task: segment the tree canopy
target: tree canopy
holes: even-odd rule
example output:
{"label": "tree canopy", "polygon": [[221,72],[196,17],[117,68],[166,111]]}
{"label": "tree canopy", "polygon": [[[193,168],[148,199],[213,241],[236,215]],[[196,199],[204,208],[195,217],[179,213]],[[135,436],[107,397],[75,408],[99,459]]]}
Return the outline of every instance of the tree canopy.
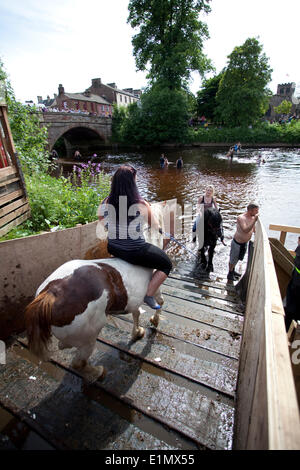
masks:
{"label": "tree canopy", "polygon": [[171,89],[179,89],[187,84],[192,71],[198,71],[201,75],[211,67],[210,61],[203,52],[203,41],[209,37],[207,25],[199,19],[200,12],[207,13],[211,10],[209,4],[211,0],[130,0],[128,8],[129,12],[128,23],[134,28],[139,28],[139,32],[132,39],[133,48],[137,69],[143,71],[148,70],[148,74],[151,84],[158,83]]}
{"label": "tree canopy", "polygon": [[15,146],[22,165],[24,173],[31,173],[42,170],[46,171],[49,165],[48,156],[46,151],[47,143],[47,132],[46,128],[40,128],[38,115],[35,109],[24,105],[16,99],[3,63],[0,58],[0,78],[4,83],[6,99],[10,124]]}
{"label": "tree canopy", "polygon": [[216,99],[217,101],[217,115],[220,121],[227,125],[232,126],[248,125],[253,123],[264,114],[267,108],[270,95],[267,86],[271,79],[272,70],[268,63],[268,59],[263,51],[263,47],[256,38],[248,38],[242,46],[236,47],[228,57],[228,65],[220,82],[219,88]]}
{"label": "tree canopy", "polygon": [[223,76],[224,71],[209,79],[204,80],[202,86],[201,90],[197,92],[197,97],[196,99],[197,103],[196,108],[197,106],[197,116],[204,115],[208,119],[213,120],[215,116],[216,100],[216,96],[218,92],[220,82]]}

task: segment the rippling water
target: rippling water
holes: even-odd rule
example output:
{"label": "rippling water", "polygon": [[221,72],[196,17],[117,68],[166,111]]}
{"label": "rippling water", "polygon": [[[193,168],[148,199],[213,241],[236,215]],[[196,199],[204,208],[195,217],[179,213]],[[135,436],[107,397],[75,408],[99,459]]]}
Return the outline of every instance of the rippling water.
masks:
{"label": "rippling water", "polygon": [[[256,201],[260,207],[260,216],[269,236],[278,238],[280,233],[269,231],[269,224],[300,226],[300,210],[298,199],[300,192],[299,186],[300,168],[300,149],[252,149],[242,150],[239,156],[235,156],[232,162],[226,158],[227,149],[196,149],[164,151],[170,163],[169,168],[161,169],[159,165],[160,151],[124,153],[99,152],[101,164],[105,172],[113,173],[119,165],[126,162],[134,165],[138,172],[138,185],[141,195],[149,201],[161,201],[175,198],[182,207],[186,204],[196,204],[199,195],[203,194],[206,185],[211,184],[215,187],[216,199],[222,213],[225,236],[226,248],[219,242],[217,246],[214,262],[216,272],[227,272],[230,241],[235,230],[237,216],[244,212],[249,202]],[[177,266],[183,266],[192,265],[195,260],[193,256],[181,247],[172,243],[168,252]],[[297,235],[287,235],[286,246],[290,249],[295,249],[297,242]],[[180,155],[184,158],[184,167],[180,170],[175,169],[175,162]],[[259,152],[267,163],[259,165],[256,161]],[[183,237],[180,241],[187,244],[188,248],[192,248],[189,240]]]}

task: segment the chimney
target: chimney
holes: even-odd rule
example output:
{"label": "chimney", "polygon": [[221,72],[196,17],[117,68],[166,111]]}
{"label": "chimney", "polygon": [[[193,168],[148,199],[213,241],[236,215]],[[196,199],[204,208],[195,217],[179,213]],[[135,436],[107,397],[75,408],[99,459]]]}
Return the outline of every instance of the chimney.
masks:
{"label": "chimney", "polygon": [[84,95],[88,97],[89,97],[91,96],[91,92],[88,88],[86,91],[85,89]]}
{"label": "chimney", "polygon": [[116,85],[116,83],[108,83],[108,87],[109,86],[113,88],[117,88]]}
{"label": "chimney", "polygon": [[38,104],[41,104],[43,100],[42,97],[43,96],[37,96]]}
{"label": "chimney", "polygon": [[64,88],[61,83],[60,85],[59,83],[58,91],[59,95],[61,95],[65,93]]}
{"label": "chimney", "polygon": [[101,85],[101,79],[99,78],[96,78],[92,79],[92,87],[97,88],[99,88]]}
{"label": "chimney", "polygon": [[58,98],[57,97],[57,94],[55,92],[54,94],[54,99]]}

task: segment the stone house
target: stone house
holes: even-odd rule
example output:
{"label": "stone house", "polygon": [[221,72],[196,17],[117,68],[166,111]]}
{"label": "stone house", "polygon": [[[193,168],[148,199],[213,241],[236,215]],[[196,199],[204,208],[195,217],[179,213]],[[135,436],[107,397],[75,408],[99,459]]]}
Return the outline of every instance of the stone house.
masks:
{"label": "stone house", "polygon": [[131,88],[122,89],[118,89],[115,83],[110,83],[106,85],[102,83],[100,78],[92,79],[92,84],[87,90],[94,94],[102,97],[112,104],[116,103],[118,105],[127,106],[132,103],[139,101],[141,94],[141,90],[135,90]]}

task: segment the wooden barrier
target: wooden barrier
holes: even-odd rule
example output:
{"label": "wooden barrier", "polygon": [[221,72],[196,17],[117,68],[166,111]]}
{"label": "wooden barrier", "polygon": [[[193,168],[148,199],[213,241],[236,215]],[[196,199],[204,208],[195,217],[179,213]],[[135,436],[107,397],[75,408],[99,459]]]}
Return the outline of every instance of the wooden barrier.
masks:
{"label": "wooden barrier", "polygon": [[74,259],[83,259],[88,249],[96,243],[97,239],[96,232],[97,222],[68,229],[0,242],[0,258],[1,262],[0,279],[0,339],[5,339],[15,332],[24,331],[24,320],[23,315],[24,309],[34,296],[36,289],[46,277],[64,262]]}
{"label": "wooden barrier", "polygon": [[30,217],[30,208],[27,199],[25,185],[22,172],[18,158],[16,154],[10,129],[8,120],[6,106],[0,104],[0,238],[8,233],[11,229],[20,224]]}
{"label": "wooden barrier", "polygon": [[300,426],[299,413],[284,321],[284,312],[268,239],[260,220],[257,221],[253,261],[250,274],[247,296],[245,319],[237,391],[237,401],[234,440],[234,449],[281,450],[300,449]]}
{"label": "wooden barrier", "polygon": [[280,231],[280,240],[283,245],[285,244],[286,237],[287,233],[295,233],[300,235],[300,228],[298,227],[290,226],[286,226],[270,224],[269,227],[270,230],[279,231]]}

